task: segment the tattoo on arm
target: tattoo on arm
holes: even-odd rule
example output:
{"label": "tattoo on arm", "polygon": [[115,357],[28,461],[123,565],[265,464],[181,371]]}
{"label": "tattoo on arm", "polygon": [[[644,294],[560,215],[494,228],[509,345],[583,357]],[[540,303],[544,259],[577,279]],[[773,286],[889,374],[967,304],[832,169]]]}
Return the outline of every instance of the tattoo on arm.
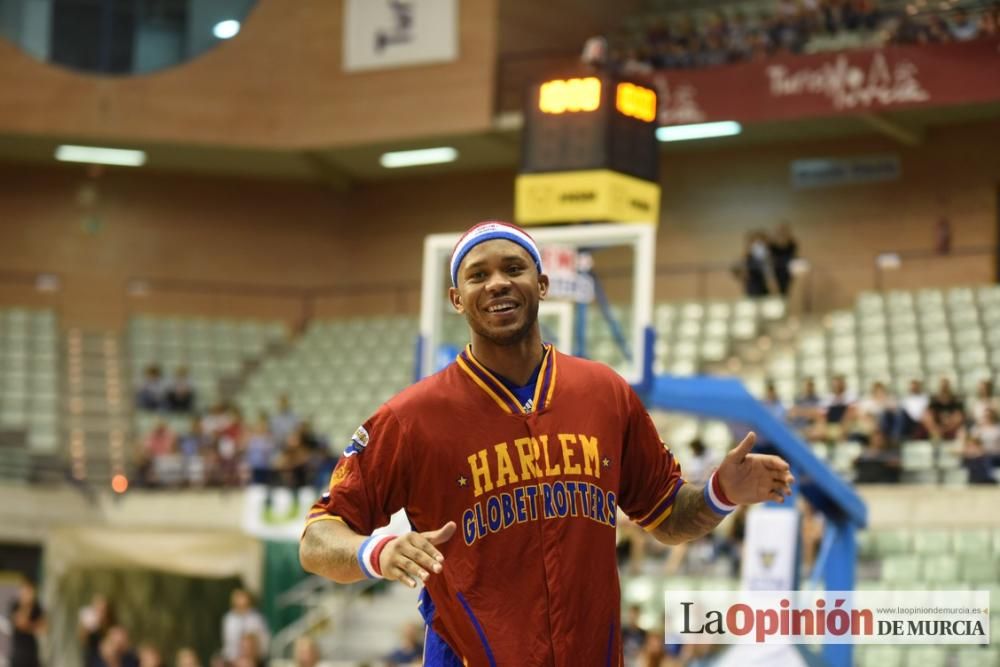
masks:
{"label": "tattoo on arm", "polygon": [[311,525],[302,540],[300,551],[300,559],[305,570],[342,583],[363,579],[357,557],[357,547],[364,538],[356,534],[348,528],[333,521],[325,521]]}
{"label": "tattoo on arm", "polygon": [[674,501],[673,510],[670,516],[653,531],[654,537],[662,543],[672,545],[683,543],[702,537],[712,531],[721,521],[722,517],[713,512],[704,500],[703,488],[686,484],[680,488]]}

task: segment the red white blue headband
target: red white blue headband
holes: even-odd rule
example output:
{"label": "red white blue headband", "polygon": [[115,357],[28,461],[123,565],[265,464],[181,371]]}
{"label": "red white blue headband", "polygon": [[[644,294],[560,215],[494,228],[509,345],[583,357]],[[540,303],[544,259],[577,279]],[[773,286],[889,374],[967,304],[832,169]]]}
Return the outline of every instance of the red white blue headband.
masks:
{"label": "red white blue headband", "polygon": [[472,227],[460,238],[452,252],[450,267],[452,285],[457,287],[457,278],[460,265],[467,254],[478,244],[492,240],[501,239],[513,242],[525,249],[531,257],[539,274],[542,274],[541,256],[535,241],[522,229],[512,224],[495,221],[480,222]]}

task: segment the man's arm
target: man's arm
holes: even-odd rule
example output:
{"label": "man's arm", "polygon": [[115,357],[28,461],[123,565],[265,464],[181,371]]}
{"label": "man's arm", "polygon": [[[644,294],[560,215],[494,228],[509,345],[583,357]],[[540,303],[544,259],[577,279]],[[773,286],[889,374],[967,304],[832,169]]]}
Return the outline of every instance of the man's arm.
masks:
{"label": "man's arm", "polygon": [[[753,504],[769,500],[780,502],[791,492],[790,487],[794,480],[787,463],[779,457],[749,453],[757,439],[751,431],[738,446],[729,452],[715,473],[726,497],[735,505]],[[693,487],[685,485],[678,490],[670,516],[652,531],[653,536],[664,544],[675,545],[702,537],[714,529],[725,516],[716,513],[706,502],[704,487]]]}
{"label": "man's arm", "polygon": [[[304,570],[339,583],[351,583],[366,578],[358,561],[358,550],[367,537],[356,533],[340,520],[332,519],[313,523],[308,526],[300,544],[300,561]],[[387,543],[377,558],[381,576],[387,579],[400,581],[415,589],[418,581],[424,581],[433,573],[441,573],[444,557],[435,546],[447,542],[457,530],[455,522],[449,522],[437,530],[420,533],[411,532],[393,539]]]}
{"label": "man's arm", "polygon": [[366,578],[358,562],[357,553],[361,543],[367,538],[356,533],[340,520],[333,519],[316,522],[309,525],[300,543],[300,563],[306,571],[343,584],[351,583]]}
{"label": "man's arm", "polygon": [[651,532],[657,541],[667,545],[675,545],[694,540],[711,532],[721,521],[724,517],[715,513],[705,501],[702,488],[686,484],[678,490],[671,515]]}

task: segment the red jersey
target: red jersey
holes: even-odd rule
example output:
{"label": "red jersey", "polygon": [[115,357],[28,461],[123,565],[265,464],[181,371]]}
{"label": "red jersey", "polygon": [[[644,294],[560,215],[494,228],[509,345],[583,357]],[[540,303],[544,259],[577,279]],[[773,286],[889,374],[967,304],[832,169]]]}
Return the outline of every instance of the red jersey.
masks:
{"label": "red jersey", "polygon": [[620,595],[615,549],[617,507],[649,531],[668,517],[682,482],[679,465],[662,442],[641,401],[623,379],[605,365],[561,354],[547,345],[532,401],[533,411],[526,411],[506,387],[466,349],[448,368],[408,388],[387,402],[357,431],[351,448],[332,474],[330,492],[311,509],[307,523],[337,519],[364,535],[388,523],[390,515],[404,507],[415,531],[432,531],[453,520],[459,527],[454,536],[438,548],[444,556],[443,573],[430,575],[425,585],[434,606],[433,628],[469,666],[620,665]]}

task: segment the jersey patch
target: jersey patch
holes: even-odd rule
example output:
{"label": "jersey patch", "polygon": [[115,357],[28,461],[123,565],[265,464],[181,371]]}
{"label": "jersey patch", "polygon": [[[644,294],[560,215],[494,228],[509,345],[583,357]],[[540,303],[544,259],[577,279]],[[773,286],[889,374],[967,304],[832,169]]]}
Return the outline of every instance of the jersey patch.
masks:
{"label": "jersey patch", "polygon": [[364,426],[362,425],[356,430],[351,439],[351,442],[344,452],[344,457],[349,457],[362,452],[369,443],[370,437]]}

